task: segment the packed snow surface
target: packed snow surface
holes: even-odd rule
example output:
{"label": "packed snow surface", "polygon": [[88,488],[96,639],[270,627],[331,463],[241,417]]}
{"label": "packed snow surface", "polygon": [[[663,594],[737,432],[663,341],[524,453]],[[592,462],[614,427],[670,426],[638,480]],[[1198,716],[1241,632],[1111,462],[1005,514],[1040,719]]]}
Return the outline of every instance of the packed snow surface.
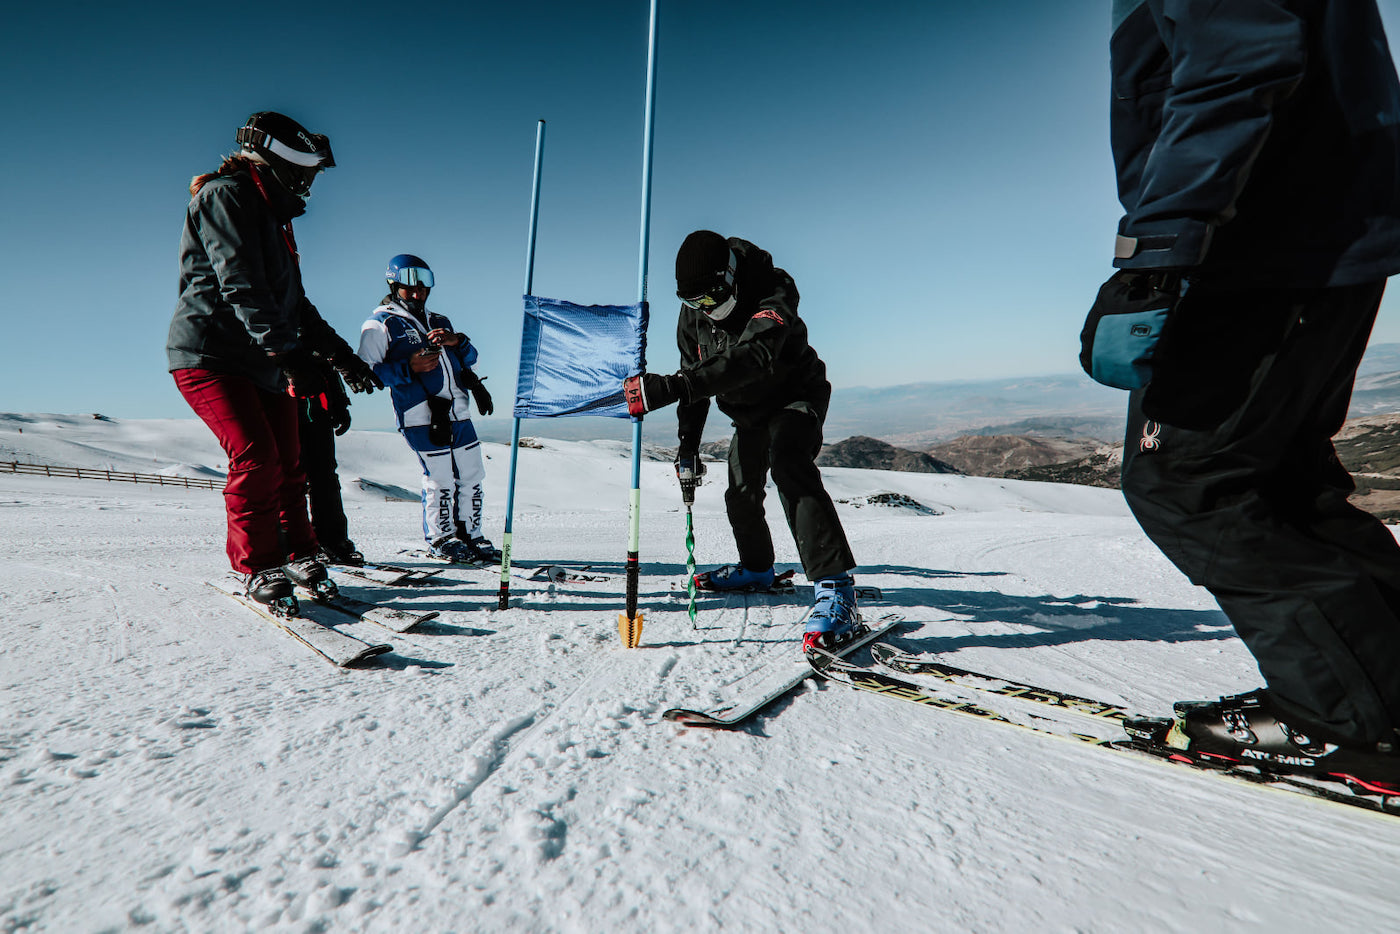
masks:
{"label": "packed snow surface", "polygon": [[[684,516],[670,463],[659,455],[643,464],[641,605],[646,621],[641,649],[619,647],[630,467],[625,444],[546,441],[519,451],[514,558],[524,572],[544,562],[590,568],[610,581],[547,583],[513,579],[511,608],[497,612],[495,572],[448,568],[434,587],[385,589],[342,578],[347,594],[442,611],[438,620],[402,636],[362,622],[341,629],[395,648],[363,669],[338,670],[204,583],[225,571],[223,498],[215,491],[0,474],[0,931],[1033,931],[1379,931],[1400,929],[1400,821],[810,680],[733,733],[685,729],[660,718],[666,708],[716,702],[763,662],[795,653],[809,589],[802,577],[795,597],[702,595],[695,630],[686,614]],[[1144,538],[1114,491],[980,478],[835,469],[823,473],[850,536],[864,583],[884,590],[863,612],[904,614],[892,644],[965,666],[1163,714],[1173,700],[1253,689],[1258,671],[1207,594],[1186,582]],[[0,460],[218,478],[224,457],[200,422],[103,420],[88,416],[0,415]],[[352,536],[369,558],[424,565],[399,551],[420,546],[416,463],[396,434],[352,431],[338,443]],[[723,502],[723,465],[715,464],[694,508],[701,566],[733,560]],[[488,444],[487,528],[500,544],[510,449]],[[798,566],[775,494],[769,511],[781,566]]]}

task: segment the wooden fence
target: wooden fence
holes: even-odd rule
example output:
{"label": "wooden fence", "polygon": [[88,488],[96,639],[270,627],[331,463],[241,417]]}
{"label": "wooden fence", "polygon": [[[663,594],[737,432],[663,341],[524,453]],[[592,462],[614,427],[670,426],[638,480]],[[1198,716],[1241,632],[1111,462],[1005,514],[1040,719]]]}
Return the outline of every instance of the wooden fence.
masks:
{"label": "wooden fence", "polygon": [[0,461],[0,473],[99,480],[214,490],[223,490],[224,481],[202,478],[190,478],[101,469],[68,467]]}

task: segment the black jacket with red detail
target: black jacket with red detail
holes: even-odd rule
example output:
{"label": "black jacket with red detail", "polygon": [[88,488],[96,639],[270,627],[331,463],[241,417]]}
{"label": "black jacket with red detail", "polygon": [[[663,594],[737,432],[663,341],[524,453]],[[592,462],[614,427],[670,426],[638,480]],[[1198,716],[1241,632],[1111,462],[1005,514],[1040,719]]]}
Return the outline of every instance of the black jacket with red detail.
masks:
{"label": "black jacket with red detail", "polygon": [[727,239],[736,257],[735,281],[736,307],[723,321],[711,321],[702,311],[681,305],[677,329],[682,368],[691,396],[678,407],[679,439],[682,450],[697,450],[710,406],[710,397],[714,397],[720,410],[740,426],[761,422],[777,411],[796,402],[810,401],[824,413],[830,390],[824,364],[808,342],[806,325],[796,313],[800,295],[793,279],[786,271],[773,265],[771,254],[742,238]]}

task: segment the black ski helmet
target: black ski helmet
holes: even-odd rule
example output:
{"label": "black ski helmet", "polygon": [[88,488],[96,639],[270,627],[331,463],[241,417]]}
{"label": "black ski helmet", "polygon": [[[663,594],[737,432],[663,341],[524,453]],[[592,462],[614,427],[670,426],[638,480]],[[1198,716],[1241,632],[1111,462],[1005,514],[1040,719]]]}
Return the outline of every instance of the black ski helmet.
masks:
{"label": "black ski helmet", "polygon": [[254,154],[266,165],[275,179],[294,196],[304,197],[308,194],[316,174],[323,169],[336,166],[328,139],[324,134],[311,133],[294,120],[282,114],[270,111],[253,113],[237,132],[236,139],[243,151]]}
{"label": "black ski helmet", "polygon": [[675,270],[678,294],[683,297],[698,294],[709,289],[724,279],[732,260],[728,242],[720,234],[707,230],[696,230],[686,237],[677,253]]}
{"label": "black ski helmet", "polygon": [[737,301],[736,292],[737,259],[727,240],[719,234],[709,230],[699,230],[688,235],[677,254],[676,263],[677,295],[686,307],[702,311],[712,321],[724,320],[734,309]]}

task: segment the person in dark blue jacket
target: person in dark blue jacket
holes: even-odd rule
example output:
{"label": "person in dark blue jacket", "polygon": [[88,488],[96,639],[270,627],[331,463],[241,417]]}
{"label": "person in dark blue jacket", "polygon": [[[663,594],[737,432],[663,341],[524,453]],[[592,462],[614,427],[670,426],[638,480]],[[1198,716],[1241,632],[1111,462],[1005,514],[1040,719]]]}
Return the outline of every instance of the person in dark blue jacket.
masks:
{"label": "person in dark blue jacket", "polygon": [[385,274],[390,291],[362,327],[359,355],[390,390],[399,429],[422,465],[423,534],[434,556],[451,562],[483,565],[499,562],[502,554],[482,533],[485,470],[480,444],[469,411],[473,399],[482,415],[490,415],[494,407],[489,393],[473,369],[479,354],[466,335],[456,331],[447,317],[428,310],[426,304],[435,277],[425,261],[411,254],[400,254],[392,258]]}
{"label": "person in dark blue jacket", "polygon": [[1400,271],[1400,87],[1374,0],[1117,0],[1113,6],[1111,134],[1123,217],[1119,225],[1113,276],[1101,289],[1084,328],[1081,363],[1099,381],[1131,390],[1122,478],[1124,496],[1145,532],[1192,582],[1209,589],[1257,661],[1267,688],[1216,701],[1179,703],[1165,740],[1178,748],[1222,755],[1276,769],[1400,781],[1400,548],[1386,526],[1347,502],[1354,485],[1330,442],[1345,420],[1353,383],[1388,277]]}

